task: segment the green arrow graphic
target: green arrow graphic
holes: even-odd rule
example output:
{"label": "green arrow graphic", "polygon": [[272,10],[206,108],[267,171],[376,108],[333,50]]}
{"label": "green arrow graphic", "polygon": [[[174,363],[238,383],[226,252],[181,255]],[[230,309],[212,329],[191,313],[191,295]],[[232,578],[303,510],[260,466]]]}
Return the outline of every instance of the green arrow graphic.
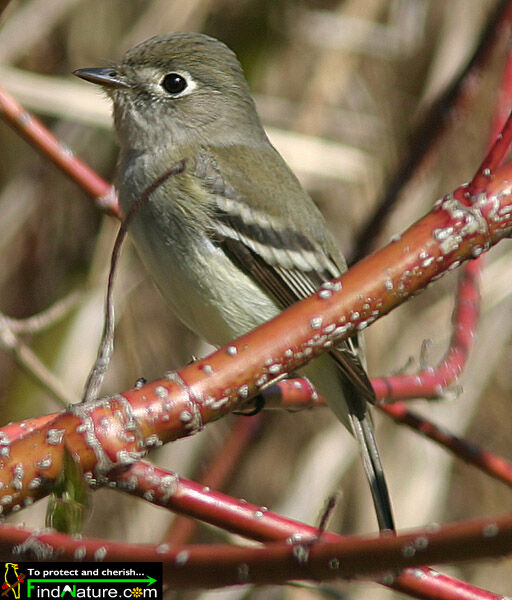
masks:
{"label": "green arrow graphic", "polygon": [[120,578],[68,578],[64,579],[58,578],[53,579],[49,578],[35,579],[31,578],[27,579],[27,584],[52,582],[57,583],[145,583],[149,586],[157,581],[149,575],[145,578],[128,578],[124,579]]}

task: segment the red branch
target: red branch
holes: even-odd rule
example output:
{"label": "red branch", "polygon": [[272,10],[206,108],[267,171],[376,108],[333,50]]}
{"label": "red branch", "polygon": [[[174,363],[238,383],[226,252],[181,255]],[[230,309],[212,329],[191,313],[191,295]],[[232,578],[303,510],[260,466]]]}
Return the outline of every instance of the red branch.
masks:
{"label": "red branch", "polygon": [[[5,512],[29,497],[40,497],[45,492],[40,482],[54,480],[60,471],[64,443],[91,477],[103,476],[116,466],[127,465],[142,457],[151,447],[197,432],[206,423],[217,419],[245,401],[276,376],[295,370],[338,341],[365,327],[454,266],[498,242],[512,228],[512,195],[509,181],[512,176],[512,162],[487,179],[487,190],[469,198],[464,192],[469,188],[460,188],[437,203],[432,211],[406,231],[400,238],[352,268],[335,282],[324,286],[314,295],[288,309],[274,319],[209,356],[165,378],[111,398],[74,406],[40,430],[4,446],[0,480],[4,484],[0,491]],[[509,123],[504,132],[503,141],[512,128]]]}
{"label": "red branch", "polygon": [[[302,542],[316,538],[318,531],[313,527],[282,517],[264,507],[256,506],[244,501],[237,500],[140,460],[127,471],[116,478],[119,488],[127,492],[149,500],[158,505],[206,522],[228,531],[262,542],[284,540]],[[423,600],[465,600],[470,592],[472,600],[501,600],[501,597],[431,570],[425,567],[411,569],[405,569],[392,581],[384,582],[387,587]],[[331,532],[323,532],[322,541],[339,541],[347,539]],[[159,546],[161,551],[169,546]]]}
{"label": "red branch", "polygon": [[[304,542],[317,536],[317,529],[272,513],[264,507],[255,506],[214,491],[143,461],[139,461],[122,473],[110,477],[110,485],[116,481],[118,489],[174,511],[199,519],[227,530],[261,542],[287,539]],[[404,570],[395,580],[385,583],[391,588],[421,598],[431,600],[461,600],[460,590],[470,592],[475,600],[487,600],[499,598],[493,594],[423,568]],[[48,559],[56,550],[63,557],[85,560],[86,545],[70,537],[53,534],[45,537],[44,542]],[[88,557],[95,560],[99,557],[115,560],[111,555],[111,550],[119,557],[120,547],[107,540],[87,540]],[[36,555],[40,550],[39,535],[24,532],[29,542],[13,552],[16,557],[25,551],[30,559],[32,549]],[[148,548],[137,546],[126,547],[123,560],[142,560],[141,555]],[[0,548],[3,540],[5,551],[12,538],[13,528],[0,526]],[[321,538],[326,541],[339,541],[348,539],[326,531]],[[166,543],[152,548],[161,559],[169,547]],[[366,560],[363,553],[361,560]]]}
{"label": "red branch", "polygon": [[476,467],[492,477],[512,487],[512,463],[493,453],[481,448],[470,442],[451,433],[409,410],[405,404],[401,403],[378,406],[381,410],[390,416],[398,423],[404,424],[447,449],[459,458]]}
{"label": "red branch", "polygon": [[[497,455],[481,448],[467,440],[457,436],[410,410],[405,403],[397,402],[392,404],[379,404],[378,408],[392,418],[396,423],[405,425],[448,450],[457,457],[478,468],[488,475],[512,487],[512,463]],[[286,380],[277,384],[278,395],[274,390],[270,390],[272,407],[282,406],[287,409],[303,409],[321,405],[325,406],[323,398],[317,395],[312,387],[303,384],[303,380]]]}
{"label": "red branch", "polygon": [[[381,562],[389,564],[389,538],[383,540],[374,536],[361,537],[357,536],[344,537],[328,532],[323,533],[320,541],[316,540],[317,529],[282,517],[267,510],[206,489],[175,474],[141,461],[110,481],[116,481],[119,489],[137,495],[158,505],[196,517],[233,532],[262,541],[288,540],[288,544],[279,548],[291,550],[293,556],[322,547],[325,557],[326,543],[330,544],[328,553],[334,561],[347,559],[341,572],[334,568],[329,578],[373,574],[379,571]],[[230,546],[213,546],[208,565],[194,564],[197,547],[187,547],[165,544],[155,546],[120,544],[102,539],[81,539],[52,532],[34,532],[3,525],[0,529],[0,546],[2,559],[14,556],[18,558],[93,560],[163,560],[165,579],[174,585],[178,576],[182,585],[189,587],[182,569],[186,563],[189,570],[197,568],[197,574],[192,578],[193,586],[218,585],[201,577],[204,568],[210,568],[224,577],[230,577],[231,567],[222,560]],[[400,548],[400,556],[393,565],[394,570],[409,562],[417,552],[425,561],[429,561],[429,549],[448,548],[446,556],[459,555],[462,551],[459,546],[465,542],[481,547],[482,535],[486,546],[505,532],[501,521],[480,520],[467,523],[450,525],[434,530],[418,530],[414,534],[392,538],[394,548]],[[498,600],[498,596],[422,567],[404,570],[398,575],[384,578],[383,585],[425,600],[460,600],[470,593],[473,600]],[[368,552],[374,552],[378,557],[374,572],[368,573]],[[245,556],[242,549],[236,549],[241,551],[239,567],[246,565],[251,556]],[[455,530],[473,538],[456,542]],[[212,562],[216,557],[221,560],[214,569]],[[354,570],[349,573],[346,569],[353,564]],[[295,544],[295,551],[290,547],[290,543]],[[205,551],[199,551],[199,556],[204,556]],[[309,577],[305,572],[298,577]],[[508,520],[502,520],[507,527]],[[335,556],[338,551],[344,555]]]}
{"label": "red branch", "polygon": [[389,402],[400,400],[419,398],[435,398],[440,397],[445,389],[454,382],[464,369],[474,338],[475,330],[478,319],[480,299],[479,295],[478,278],[481,268],[481,258],[465,265],[460,278],[456,306],[453,317],[453,332],[448,351],[438,366],[434,368],[429,367],[414,374],[403,374],[371,379],[377,398]]}
{"label": "red branch", "polygon": [[[232,475],[240,461],[242,455],[261,428],[263,421],[261,413],[251,418],[240,418],[234,424],[221,448],[208,463],[199,481],[198,486],[203,492],[207,489],[221,489]],[[163,538],[175,544],[184,544],[190,541],[197,526],[197,522],[183,516],[177,516]]]}
{"label": "red branch", "polygon": [[[508,0],[498,0],[495,8],[490,16],[473,55],[462,72],[435,101],[410,136],[411,141],[405,159],[393,175],[382,198],[357,237],[354,256],[351,262],[355,262],[367,254],[399,198],[406,186],[422,167],[453,122],[456,116],[459,120],[476,96],[483,78],[483,74],[492,57],[495,50],[500,44],[509,39],[512,25],[512,2]],[[501,86],[502,97],[507,103],[506,96],[510,91],[510,80],[504,77]],[[508,110],[497,130],[499,131],[508,114]]]}
{"label": "red branch", "polygon": [[[401,577],[393,574],[404,566],[417,567],[423,563],[452,562],[502,556],[512,551],[512,518],[508,516],[493,520],[481,519],[446,525],[438,530],[420,529],[407,534],[371,536],[349,536],[333,540],[328,533],[325,540],[294,540],[267,543],[262,547],[240,547],[224,544],[215,545],[171,546],[167,544],[156,546],[109,542],[99,539],[80,539],[62,534],[29,532],[20,528],[3,526],[0,541],[0,556],[4,559],[13,555],[51,559],[163,561],[165,581],[173,585],[173,589],[198,587],[203,588],[250,583],[284,583],[291,580],[314,580],[319,581],[345,578],[382,576],[385,583],[402,590],[414,591],[414,577],[420,582],[429,574],[425,569],[414,570],[405,577],[404,586],[400,584]],[[492,599],[499,596],[482,591],[472,598]],[[462,584],[457,597],[454,593],[451,598],[462,598],[461,591],[479,589]],[[421,593],[420,598],[437,598]]]}
{"label": "red branch", "polygon": [[[347,334],[372,316],[372,304],[385,313],[426,282],[418,279],[439,275],[441,269],[499,240],[511,225],[511,201],[508,180],[512,167],[508,165],[500,170],[487,195],[478,197],[467,212],[451,195],[444,199],[433,211],[404,234],[401,239],[366,260],[367,284],[356,283],[361,276],[357,266],[342,278],[343,294],[331,286],[321,290],[317,295],[290,309],[271,323],[233,343],[229,351],[222,349],[209,357],[185,368],[180,373],[117,397],[72,408],[38,431],[3,446],[4,456],[2,474],[5,479],[3,503],[7,507],[43,494],[43,479],[53,479],[60,471],[62,441],[78,457],[84,469],[103,475],[113,467],[133,461],[152,445],[195,431],[205,422],[219,416],[239,400],[240,387],[233,389],[233,381],[247,387],[247,395],[257,389],[263,376],[276,371],[268,368],[286,358],[296,365],[304,361],[307,348],[314,348],[307,354],[314,356],[317,346],[328,344],[330,335],[334,334],[330,322],[336,322]],[[483,552],[499,553],[507,550],[506,529],[497,528],[506,538],[496,536],[494,526],[485,531],[492,533],[492,550],[482,543],[482,521],[469,530],[464,524],[462,539],[443,556],[450,561],[467,556],[462,549],[471,548],[471,559]],[[326,577],[322,561],[311,571],[289,574],[287,569],[295,565],[289,549],[276,546],[273,556],[279,562],[274,565],[288,577]],[[421,561],[397,563],[396,549],[385,546],[383,562],[370,563],[383,569],[417,565],[429,559],[420,551]],[[269,339],[268,331],[277,327],[280,334],[271,338],[284,342],[285,351],[272,353],[274,360],[269,362],[264,340]],[[226,554],[216,555],[216,548],[209,549],[208,554],[228,559],[236,556],[246,564],[254,559],[255,581],[260,581],[257,567],[261,558],[236,555],[239,549],[233,548]],[[326,307],[324,340],[318,344],[317,325],[320,305]],[[200,562],[186,562],[198,568],[204,561],[204,550],[192,548],[192,556]],[[437,547],[429,537],[427,547],[447,550],[446,540],[452,539],[449,534]],[[422,260],[424,271],[420,274],[411,262],[416,255]],[[382,265],[397,265],[396,269],[384,266],[385,284],[375,276]],[[487,228],[480,222],[481,215],[490,215]],[[381,292],[382,298],[371,300],[376,287]],[[426,247],[433,261],[425,266]],[[313,338],[309,327],[303,323],[315,323]],[[237,370],[229,375],[223,374],[226,367]],[[186,569],[180,566],[180,574],[187,580]],[[367,552],[372,550],[365,546],[365,564],[369,564]],[[335,559],[355,560],[344,554]],[[341,304],[335,317],[335,299]],[[180,562],[183,556],[177,553],[173,560]],[[201,585],[217,585],[215,581],[209,580]],[[287,347],[296,349],[291,357]],[[473,535],[472,543],[463,535]],[[382,289],[395,293],[382,295]],[[232,577],[229,568],[223,576]],[[336,576],[347,574],[336,569]],[[311,556],[321,545],[316,543]],[[259,362],[248,361],[254,355]],[[387,538],[378,542],[396,542]],[[432,560],[438,560],[435,551]]]}
{"label": "red branch", "polygon": [[93,198],[99,207],[113,215],[119,217],[116,194],[114,188],[111,186],[86,164],[76,157],[70,149],[57,140],[49,130],[35,117],[27,111],[9,94],[0,88],[0,113],[10,125],[47,158],[51,160],[65,175],[78,184],[80,188]]}
{"label": "red branch", "polygon": [[[5,427],[0,438],[2,504],[7,511],[42,496],[60,471],[64,446],[74,454],[89,478],[104,477],[114,468],[134,463],[152,447],[192,433],[238,406],[276,376],[296,369],[333,344],[367,326],[450,269],[496,244],[512,228],[511,163],[496,171],[510,144],[512,129],[510,120],[470,185],[461,187],[438,202],[433,211],[405,232],[401,238],[353,268],[339,280],[322,288],[316,295],[289,309],[275,320],[178,373],[122,395],[70,408],[67,412]],[[291,578],[323,579],[369,575],[427,563],[501,555],[512,550],[512,522],[509,516],[495,521],[482,520],[445,526],[436,532],[421,530],[409,535],[343,538],[325,533],[320,541],[289,544],[277,543],[254,549],[220,546],[171,548],[121,545],[99,540],[78,540],[57,534],[39,535],[4,526],[0,546],[10,557],[13,543],[21,544],[17,551],[48,548],[48,559],[59,549],[61,558],[104,558],[108,551],[108,559],[166,560],[166,577],[175,585],[187,586],[196,581],[202,587],[250,582],[282,582]],[[87,192],[115,215],[117,209],[111,188],[50,135],[41,123],[26,113],[5,92],[0,92],[0,110],[16,129],[34,143]],[[435,576],[422,567],[386,580],[394,588],[424,598],[461,598],[464,585],[459,582],[456,595],[453,579]],[[456,327],[453,345],[441,368],[442,383],[455,376],[467,352],[468,336],[463,327]],[[143,497],[155,501],[155,488],[174,498],[176,481],[168,474],[157,479],[152,466],[153,480]],[[460,322],[465,323],[475,315],[476,297],[458,306]],[[384,408],[404,420],[415,421],[400,405]],[[502,468],[490,454],[480,460],[482,467]],[[119,475],[118,483],[126,488],[140,463],[132,465],[126,481]],[[254,509],[250,521],[265,521],[268,513],[259,518]],[[467,265],[466,278],[474,277],[474,265]],[[273,530],[265,540],[286,537]],[[133,489],[138,493],[145,487],[140,478]],[[451,581],[443,591],[435,586],[443,580]],[[438,435],[439,440],[448,446],[454,439]],[[484,591],[474,598],[499,598]],[[296,533],[304,525],[288,522]],[[503,480],[510,482],[510,472],[504,469]],[[219,506],[207,513],[211,521]],[[427,433],[433,438],[439,433],[431,430]],[[440,384],[430,381],[431,390]],[[469,448],[457,452],[475,453]],[[476,288],[468,287],[469,297]],[[427,371],[422,384],[427,385]]]}
{"label": "red branch", "polygon": [[[72,407],[41,428],[10,443],[6,437],[2,441],[2,503],[7,510],[45,494],[45,483],[50,482],[60,473],[64,445],[74,454],[90,478],[106,476],[115,467],[133,463],[151,447],[197,431],[207,422],[218,418],[242,402],[275,376],[293,370],[343,338],[364,327],[399,304],[450,268],[497,243],[512,228],[512,201],[510,185],[512,165],[508,164],[490,176],[485,173],[486,190],[473,196],[465,186],[438,202],[432,211],[391,244],[353,268],[339,280],[323,287],[318,293],[284,312],[277,318],[208,357],[158,381],[115,397]],[[296,578],[352,577],[443,560],[450,561],[500,555],[512,549],[512,526],[506,518],[498,522],[482,521],[453,525],[433,533],[423,531],[407,536],[375,538],[350,538],[348,542],[304,544],[293,547],[282,544],[268,545],[262,550],[219,546],[175,549],[160,554],[153,549],[109,544],[109,559],[120,559],[132,551],[141,560],[160,557],[172,562],[168,567],[174,585],[190,585],[200,573],[205,575],[200,585],[224,585],[248,580],[261,583]],[[100,550],[94,540],[74,541],[73,557],[94,557]],[[216,563],[215,569],[208,569],[212,560]]]}

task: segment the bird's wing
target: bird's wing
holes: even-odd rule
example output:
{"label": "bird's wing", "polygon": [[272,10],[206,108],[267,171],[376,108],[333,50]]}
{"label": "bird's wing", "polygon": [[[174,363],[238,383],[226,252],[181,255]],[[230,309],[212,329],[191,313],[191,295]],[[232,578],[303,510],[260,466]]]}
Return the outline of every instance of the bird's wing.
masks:
{"label": "bird's wing", "polygon": [[[243,272],[248,273],[277,304],[283,309],[315,292],[322,284],[340,275],[347,267],[329,234],[318,210],[279,155],[270,145],[264,148],[242,148],[216,149],[214,160],[205,152],[200,156],[196,165],[196,176],[211,199],[210,216],[212,237]],[[371,418],[366,402],[375,403],[375,394],[357,353],[357,337],[340,344],[330,352],[342,375],[340,380],[351,426],[360,448],[381,529],[394,529],[394,522],[386,483],[373,431]],[[284,193],[287,199],[285,211],[282,200]],[[341,398],[331,398],[329,402],[341,402]],[[253,202],[256,193],[258,202]],[[251,164],[250,173],[246,165]]]}
{"label": "bird's wing", "polygon": [[[254,184],[250,177],[244,174],[244,160],[240,161],[234,174],[232,164],[219,163],[223,156],[217,150],[215,162],[208,160],[208,155],[203,153],[199,173],[204,186],[212,198],[211,225],[215,239],[237,266],[252,277],[279,306],[284,309],[314,293],[324,283],[340,276],[345,269],[345,264],[333,241],[325,238],[325,225],[319,211],[288,169],[279,171],[280,181],[275,181],[276,185],[269,185],[269,179],[274,173],[265,172],[264,183]],[[355,387],[359,399],[375,404],[375,394],[359,358],[357,336],[340,344],[330,352],[347,382]],[[275,196],[276,191],[293,196],[300,194],[296,202],[291,202],[291,213],[283,214],[281,198]],[[251,195],[265,193],[265,197],[258,202],[258,206],[264,206],[264,210],[258,210],[246,201]],[[311,228],[307,235],[302,234],[304,219],[316,226]],[[359,408],[355,413],[362,415],[365,410],[365,402],[358,402]],[[298,219],[302,219],[300,226],[294,227]],[[286,182],[281,181],[287,177],[294,178]],[[305,205],[307,213],[303,215],[302,210]],[[254,162],[254,150],[250,156]],[[277,153],[270,158],[281,157]],[[273,191],[274,198],[268,198]]]}
{"label": "bird's wing", "polygon": [[[294,303],[314,293],[325,282],[335,277],[322,276],[322,272],[311,270],[305,271],[296,266],[284,267],[280,265],[274,265],[266,260],[261,255],[251,248],[252,241],[239,234],[234,238],[234,231],[230,236],[226,235],[227,228],[225,224],[226,216],[222,214],[218,231],[220,235],[218,242],[230,258],[246,273],[250,273],[252,277],[282,309],[289,307]],[[360,399],[372,403],[376,401],[374,391],[359,358],[357,348],[357,338],[351,338],[330,351],[331,355],[336,362],[343,376],[356,388]],[[366,410],[362,402],[357,412],[360,416]]]}

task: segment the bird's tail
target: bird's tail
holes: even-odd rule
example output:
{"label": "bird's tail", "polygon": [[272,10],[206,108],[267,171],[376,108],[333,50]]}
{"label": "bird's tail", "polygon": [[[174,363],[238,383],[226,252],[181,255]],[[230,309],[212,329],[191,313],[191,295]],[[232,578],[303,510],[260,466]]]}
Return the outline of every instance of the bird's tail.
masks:
{"label": "bird's tail", "polygon": [[380,530],[394,530],[395,528],[390,499],[386,481],[378,449],[374,435],[371,416],[367,407],[362,415],[359,410],[354,410],[350,405],[350,399],[346,402],[349,408],[349,417],[353,433],[359,445],[364,468],[369,484]]}
{"label": "bird's tail", "polygon": [[348,416],[352,431],[359,445],[364,468],[369,484],[375,508],[380,530],[394,530],[395,528],[390,498],[387,485],[374,434],[373,424],[368,404],[374,404],[376,400],[373,389],[366,373],[355,352],[348,345],[330,352],[341,372],[341,384],[343,388],[345,402],[348,409]]}

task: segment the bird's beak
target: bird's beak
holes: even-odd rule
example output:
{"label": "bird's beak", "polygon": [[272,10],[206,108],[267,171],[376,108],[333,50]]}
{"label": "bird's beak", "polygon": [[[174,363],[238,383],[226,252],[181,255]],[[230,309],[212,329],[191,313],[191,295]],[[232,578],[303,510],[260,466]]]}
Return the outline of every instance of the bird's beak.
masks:
{"label": "bird's beak", "polygon": [[127,88],[131,87],[128,83],[124,81],[117,71],[114,68],[108,67],[100,68],[84,68],[73,71],[73,74],[87,81],[110,88]]}

